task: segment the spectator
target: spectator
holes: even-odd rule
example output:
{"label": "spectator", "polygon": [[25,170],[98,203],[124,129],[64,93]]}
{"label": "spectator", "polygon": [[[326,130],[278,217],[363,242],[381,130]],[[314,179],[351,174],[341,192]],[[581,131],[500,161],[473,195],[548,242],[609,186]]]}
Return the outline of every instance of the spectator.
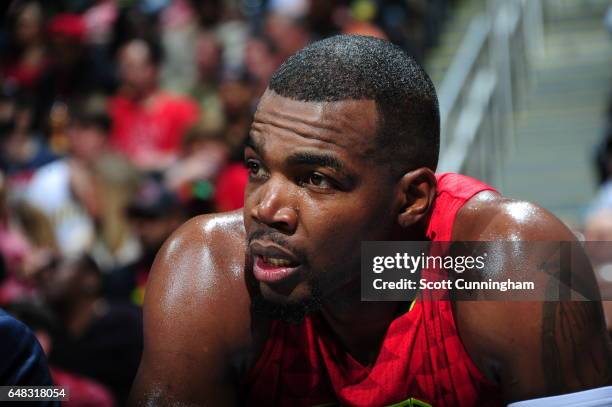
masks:
{"label": "spectator", "polygon": [[133,301],[136,305],[141,305],[144,298],[144,291],[149,272],[156,254],[164,242],[170,235],[185,219],[180,203],[176,195],[168,190],[158,181],[154,179],[148,179],[143,182],[134,198],[128,207],[128,214],[134,230],[142,245],[143,252],[140,258],[132,264],[111,273],[108,277],[106,292],[110,298]]}
{"label": "spectator", "polygon": [[20,192],[30,180],[35,171],[42,166],[55,160],[58,156],[51,152],[43,138],[32,131],[32,109],[25,99],[20,99],[15,95],[2,94],[0,98],[0,167],[5,173],[9,187],[16,193]]}
{"label": "spectator", "polygon": [[225,139],[233,148],[237,148],[242,145],[248,133],[253,113],[253,104],[255,97],[254,90],[248,76],[241,72],[227,72],[220,86],[219,93],[227,123],[225,130]]}
{"label": "spectator", "polygon": [[96,239],[92,248],[91,254],[95,259],[102,271],[106,274],[123,267],[136,261],[141,256],[141,244],[129,226],[127,215],[127,207],[139,183],[140,175],[133,166],[123,157],[116,154],[106,154],[97,159],[93,169],[93,176],[98,204],[98,213],[95,220],[96,230]]}
{"label": "spectator", "polygon": [[[48,29],[51,59],[49,65],[40,79],[36,91],[37,106],[36,111],[37,126],[43,130],[56,123],[49,123],[53,118],[48,115],[59,106],[67,106],[73,101],[80,100],[85,96],[101,90],[110,91],[114,85],[112,72],[106,72],[99,68],[86,42],[87,29],[85,20],[81,15],[64,13],[56,15],[48,22]],[[65,136],[62,129],[52,128],[54,134],[50,134],[53,145],[63,152],[63,140],[54,140]],[[103,64],[100,68],[104,68]]]}
{"label": "spectator", "polygon": [[245,52],[245,68],[249,76],[253,79],[255,94],[258,97],[263,94],[271,77],[274,72],[282,62],[276,52],[273,43],[264,37],[253,37],[247,42]]}
{"label": "spectator", "polygon": [[161,75],[163,87],[186,95],[196,82],[197,70],[195,61],[194,44],[198,29],[196,16],[190,5],[188,0],[173,0],[161,13],[160,17],[161,39],[164,55]]}
{"label": "spectator", "polygon": [[92,172],[96,159],[105,153],[110,125],[110,120],[103,111],[95,111],[95,99],[90,99],[89,104],[74,113],[68,132],[70,156],[41,167],[33,177],[26,194],[27,201],[44,211],[54,224],[57,241],[63,254],[67,256],[76,256],[89,250],[93,242],[95,233],[93,220],[98,216],[100,200],[95,191]]}
{"label": "spectator", "polygon": [[10,203],[8,199],[9,192],[4,177],[0,176],[0,253],[2,260],[3,272],[0,281],[0,306],[4,305],[19,299],[36,296],[36,290],[32,279],[40,269],[46,266],[51,260],[55,252],[55,244],[51,225],[45,215],[29,205],[20,202]]}
{"label": "spectator", "polygon": [[222,48],[215,35],[209,32],[204,31],[199,33],[196,38],[195,45],[195,58],[197,66],[198,78],[197,83],[191,91],[193,98],[199,103],[200,113],[199,125],[204,127],[211,131],[218,131],[225,127],[225,114],[221,100],[219,96],[219,84],[221,76],[222,62]]}
{"label": "spectator", "polygon": [[[267,36],[272,42],[279,53],[280,60],[283,61],[308,44],[311,40],[309,32],[303,18],[303,13],[307,12],[305,7],[290,7],[284,8],[285,4],[291,4],[291,2],[281,1],[272,3],[279,3],[277,8],[273,8],[271,13],[267,16],[265,24],[265,32]],[[300,2],[305,4],[305,1]]]}
{"label": "spectator", "polygon": [[[55,385],[65,388],[69,394],[69,399],[61,403],[65,406],[70,407],[113,407],[115,403],[110,391],[102,385],[95,381],[61,369],[50,364],[50,373]],[[57,322],[49,310],[45,308],[43,304],[32,302],[21,302],[10,305],[7,309],[11,314],[32,329],[47,358],[53,350],[53,345],[57,331]]]}
{"label": "spectator", "polygon": [[113,121],[112,140],[114,146],[129,157],[140,168],[146,170],[164,170],[175,159],[179,149],[182,135],[197,119],[198,112],[196,104],[189,99],[169,94],[158,88],[158,72],[161,56],[159,46],[145,40],[132,40],[122,47],[119,52],[119,67],[121,82],[119,93],[110,101],[110,113]]}
{"label": "spectator", "polygon": [[102,285],[100,272],[95,263],[87,255],[73,260],[63,260],[43,271],[40,275],[40,287],[44,299],[59,320],[59,328],[50,357],[50,362],[61,369],[96,380],[110,389],[119,405],[125,403],[140,360],[142,349],[142,319],[140,310],[129,304],[108,301],[101,296]]}
{"label": "spectator", "polygon": [[3,59],[0,70],[5,82],[18,89],[32,91],[37,83],[47,64],[48,60],[44,37],[44,17],[43,10],[39,1],[15,1],[9,7],[7,22],[10,39],[8,52]]}

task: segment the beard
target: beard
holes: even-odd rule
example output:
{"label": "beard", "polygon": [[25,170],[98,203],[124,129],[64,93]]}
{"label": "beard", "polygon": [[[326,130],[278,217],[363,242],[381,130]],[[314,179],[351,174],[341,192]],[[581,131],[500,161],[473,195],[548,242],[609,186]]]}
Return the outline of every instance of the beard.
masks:
{"label": "beard", "polygon": [[283,321],[287,323],[296,324],[302,323],[306,315],[316,312],[320,309],[322,303],[320,285],[315,281],[311,281],[309,285],[310,287],[310,296],[302,299],[296,302],[291,302],[283,303],[270,300],[263,295],[258,285],[251,290],[251,310],[255,315],[270,319]]}
{"label": "beard", "polygon": [[[254,260],[248,250],[245,257],[245,277],[251,300],[251,311],[255,315],[270,319],[283,321],[289,323],[299,324],[303,321],[305,316],[319,310],[322,303],[322,294],[321,285],[317,277],[312,276],[301,283],[307,286],[304,295],[296,299],[292,299],[270,293],[266,294],[262,291],[276,291],[272,287],[262,290],[261,283],[254,278],[253,273]],[[284,236],[273,231],[259,229],[249,235],[247,241],[247,247],[251,241],[258,238],[264,237],[268,240],[288,249],[297,256],[302,265],[307,266],[308,262],[306,257],[298,250],[290,245]]]}

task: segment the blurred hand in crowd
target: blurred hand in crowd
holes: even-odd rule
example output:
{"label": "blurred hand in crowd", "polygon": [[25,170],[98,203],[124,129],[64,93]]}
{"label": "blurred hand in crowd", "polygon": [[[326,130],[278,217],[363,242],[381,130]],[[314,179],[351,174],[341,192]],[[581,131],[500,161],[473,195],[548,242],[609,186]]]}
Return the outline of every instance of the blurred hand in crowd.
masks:
{"label": "blurred hand in crowd", "polygon": [[196,147],[186,156],[169,169],[166,175],[166,182],[169,188],[173,190],[177,190],[185,184],[199,180],[214,180],[222,169],[226,164],[229,152],[227,147],[224,143],[215,140],[211,140]]}

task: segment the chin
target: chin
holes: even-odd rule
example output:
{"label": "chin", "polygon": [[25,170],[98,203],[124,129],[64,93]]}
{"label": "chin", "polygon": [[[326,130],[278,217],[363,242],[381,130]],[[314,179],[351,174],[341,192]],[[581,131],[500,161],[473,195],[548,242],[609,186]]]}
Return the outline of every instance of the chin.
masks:
{"label": "chin", "polygon": [[278,285],[270,285],[266,283],[260,282],[258,284],[258,291],[265,300],[269,302],[281,305],[286,305],[297,304],[311,300],[313,296],[307,283],[303,282],[295,286],[285,287]]}
{"label": "chin", "polygon": [[282,294],[265,284],[259,284],[259,290],[253,293],[252,298],[252,309],[254,313],[271,319],[280,320],[290,323],[301,323],[306,315],[316,312],[321,308],[321,301],[318,289],[312,287],[306,284],[299,285],[287,295]]}

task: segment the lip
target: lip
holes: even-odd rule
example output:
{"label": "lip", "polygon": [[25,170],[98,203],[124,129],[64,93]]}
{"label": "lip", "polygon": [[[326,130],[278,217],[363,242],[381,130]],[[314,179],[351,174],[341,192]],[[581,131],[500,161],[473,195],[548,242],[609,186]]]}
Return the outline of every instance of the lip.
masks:
{"label": "lip", "polygon": [[[266,245],[258,242],[251,244],[251,252],[254,258],[253,271],[253,275],[258,281],[268,283],[278,283],[286,279],[295,274],[299,271],[301,265],[294,254],[276,245]],[[265,257],[271,257],[288,261],[296,265],[288,266],[276,266],[265,261]]]}

